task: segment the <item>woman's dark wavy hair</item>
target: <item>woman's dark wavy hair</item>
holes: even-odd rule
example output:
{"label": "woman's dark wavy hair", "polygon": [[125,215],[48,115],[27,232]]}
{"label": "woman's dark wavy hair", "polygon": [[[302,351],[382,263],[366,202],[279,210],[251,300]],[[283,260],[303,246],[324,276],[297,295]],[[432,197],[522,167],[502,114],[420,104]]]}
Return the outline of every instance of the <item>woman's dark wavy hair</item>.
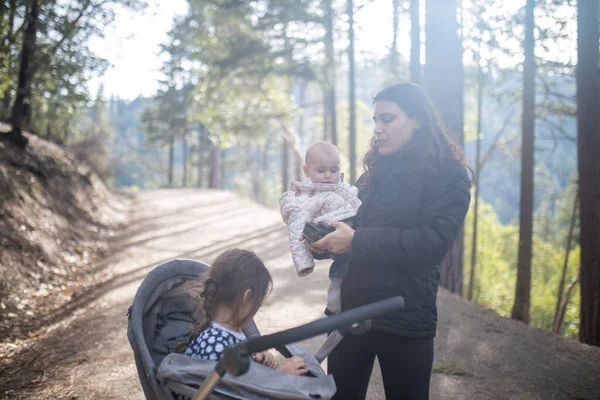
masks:
{"label": "woman's dark wavy hair", "polygon": [[[445,132],[437,112],[432,102],[421,87],[412,83],[399,83],[384,89],[375,96],[373,102],[382,101],[392,102],[399,106],[410,118],[419,118],[420,126],[415,131],[413,138],[399,153],[410,157],[414,162],[415,170],[424,169],[436,172],[440,166],[448,162],[460,162],[468,169],[463,151]],[[367,172],[367,179],[371,172],[377,171],[377,166],[380,156],[376,138],[372,137],[370,144],[370,149],[364,156],[364,167]]]}

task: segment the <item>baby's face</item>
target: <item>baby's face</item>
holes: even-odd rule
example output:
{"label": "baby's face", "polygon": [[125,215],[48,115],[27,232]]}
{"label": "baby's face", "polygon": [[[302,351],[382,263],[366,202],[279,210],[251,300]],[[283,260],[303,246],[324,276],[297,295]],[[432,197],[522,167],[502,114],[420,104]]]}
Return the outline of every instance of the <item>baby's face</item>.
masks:
{"label": "baby's face", "polygon": [[325,183],[336,184],[340,182],[340,162],[338,157],[327,157],[323,154],[315,154],[311,159],[309,164],[304,166],[305,175],[309,178],[312,183]]}

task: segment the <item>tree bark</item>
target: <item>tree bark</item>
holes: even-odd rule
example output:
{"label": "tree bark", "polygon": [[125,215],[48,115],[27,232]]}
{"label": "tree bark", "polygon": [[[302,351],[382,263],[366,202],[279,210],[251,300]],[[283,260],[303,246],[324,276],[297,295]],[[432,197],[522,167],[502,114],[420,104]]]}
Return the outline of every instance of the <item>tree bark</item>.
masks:
{"label": "tree bark", "polygon": [[[353,0],[348,0],[347,6],[348,6],[347,12],[349,19],[349,45],[348,49],[349,69],[349,150],[350,172],[350,184],[354,184],[356,180],[356,94],[355,71],[355,60],[354,37],[354,4]],[[396,8],[398,7],[397,2],[399,0],[394,0]],[[394,52],[396,49],[396,44],[394,44]],[[396,32],[394,39],[396,42]],[[395,28],[397,31],[397,26]]]}
{"label": "tree bark", "polygon": [[511,318],[524,322],[528,324],[529,320],[531,280],[532,246],[533,224],[534,178],[534,148],[535,114],[535,70],[534,47],[534,6],[535,0],[527,0],[526,7],[524,52],[525,56],[524,62],[522,127],[521,178],[519,243],[518,255],[517,278],[515,297]]}
{"label": "tree bark", "polygon": [[577,141],[578,147],[579,196],[581,265],[580,270],[581,299],[579,340],[590,345],[600,346],[600,156],[600,98],[599,10],[598,1],[577,1],[578,17],[578,63],[576,71],[578,133]]}
{"label": "tree bark", "polygon": [[[461,148],[464,144],[463,121],[463,71],[460,39],[458,35],[457,8],[458,4],[456,0],[426,0],[426,21],[425,25],[426,37],[425,88],[439,112],[449,135]],[[461,229],[454,244],[440,268],[440,284],[452,292],[462,294],[463,268],[463,230]]]}
{"label": "tree bark", "polygon": [[33,60],[35,49],[38,25],[39,13],[39,0],[33,0],[31,7],[27,16],[27,25],[24,33],[17,91],[17,95],[12,108],[11,116],[11,120],[13,128],[8,136],[11,141],[19,147],[24,148],[27,144],[28,140],[22,135],[22,127],[23,121],[26,116],[26,100],[31,102],[31,85],[33,77]]}
{"label": "tree bark", "polygon": [[419,0],[410,0],[411,34],[411,48],[410,73],[411,81],[419,85],[421,80],[420,45],[420,32],[419,9]]}

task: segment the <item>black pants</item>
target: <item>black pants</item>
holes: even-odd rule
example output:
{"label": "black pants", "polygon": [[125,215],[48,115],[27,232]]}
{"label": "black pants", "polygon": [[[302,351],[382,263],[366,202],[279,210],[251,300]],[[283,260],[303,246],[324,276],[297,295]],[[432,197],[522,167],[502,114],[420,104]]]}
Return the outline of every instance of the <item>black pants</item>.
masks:
{"label": "black pants", "polygon": [[372,331],[362,336],[347,335],[337,346],[328,358],[328,373],[333,375],[337,390],[334,400],[361,400],[365,399],[375,357],[378,358],[381,369],[386,399],[390,400],[411,399],[428,399],[433,356],[433,339],[418,339],[406,338],[383,332]]}

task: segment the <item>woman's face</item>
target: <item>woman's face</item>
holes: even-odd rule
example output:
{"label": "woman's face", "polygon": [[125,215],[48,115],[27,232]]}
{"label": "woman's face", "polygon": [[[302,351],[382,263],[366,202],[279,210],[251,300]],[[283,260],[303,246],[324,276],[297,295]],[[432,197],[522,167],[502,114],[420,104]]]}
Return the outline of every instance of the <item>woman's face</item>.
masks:
{"label": "woman's face", "polygon": [[407,115],[396,103],[382,100],[376,102],[374,108],[374,115],[373,119],[375,123],[374,133],[378,146],[380,155],[389,155],[401,149],[412,139],[415,130],[419,125],[417,119],[409,118]]}

